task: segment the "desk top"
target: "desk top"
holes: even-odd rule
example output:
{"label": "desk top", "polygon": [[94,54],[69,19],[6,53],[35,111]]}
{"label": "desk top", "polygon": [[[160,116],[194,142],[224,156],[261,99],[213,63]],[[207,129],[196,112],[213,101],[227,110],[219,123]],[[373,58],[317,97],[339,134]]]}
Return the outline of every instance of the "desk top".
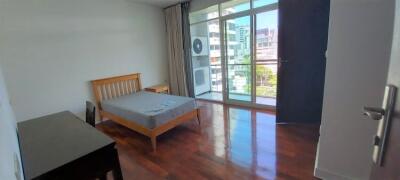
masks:
{"label": "desk top", "polygon": [[24,168],[25,178],[30,179],[35,178],[57,168],[82,157],[101,148],[108,146],[114,146],[116,142],[80,119],[70,112],[66,111],[18,123],[19,143],[20,141],[21,156]]}

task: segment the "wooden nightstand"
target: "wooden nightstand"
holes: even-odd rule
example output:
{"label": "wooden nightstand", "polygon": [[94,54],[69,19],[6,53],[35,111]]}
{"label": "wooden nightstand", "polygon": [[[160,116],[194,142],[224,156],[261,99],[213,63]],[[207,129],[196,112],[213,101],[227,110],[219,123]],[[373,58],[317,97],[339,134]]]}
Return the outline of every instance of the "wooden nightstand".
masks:
{"label": "wooden nightstand", "polygon": [[145,91],[153,92],[158,93],[164,93],[169,94],[169,86],[167,85],[157,85],[153,86],[145,88]]}

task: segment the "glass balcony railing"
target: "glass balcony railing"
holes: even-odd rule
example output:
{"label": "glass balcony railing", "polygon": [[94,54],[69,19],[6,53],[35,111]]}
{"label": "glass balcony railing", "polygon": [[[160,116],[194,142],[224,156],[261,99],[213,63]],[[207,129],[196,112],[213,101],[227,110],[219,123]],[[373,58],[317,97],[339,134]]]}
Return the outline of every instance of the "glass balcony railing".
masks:
{"label": "glass balcony railing", "polygon": [[[272,98],[276,98],[277,80],[277,60],[276,59],[272,60],[260,60],[256,61],[255,66],[255,76],[255,80],[256,96],[259,97]],[[251,93],[251,64],[228,64],[228,85],[229,93],[239,95],[244,95],[249,96]],[[220,64],[215,65],[210,65],[211,76],[210,74],[211,90],[213,92],[222,92],[223,81],[222,80],[222,68]]]}

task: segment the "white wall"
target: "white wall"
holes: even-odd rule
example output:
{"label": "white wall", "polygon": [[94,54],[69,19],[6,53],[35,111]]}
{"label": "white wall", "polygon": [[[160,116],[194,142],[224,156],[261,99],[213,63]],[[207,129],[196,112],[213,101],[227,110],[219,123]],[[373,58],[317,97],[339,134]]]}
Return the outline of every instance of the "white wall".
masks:
{"label": "white wall", "polygon": [[23,179],[22,168],[20,160],[19,146],[16,131],[16,122],[13,111],[10,105],[8,96],[1,68],[0,66],[0,180],[13,180],[18,178],[15,174],[14,164],[14,157],[16,157],[15,159],[18,160],[17,165],[21,171],[18,173],[20,178]]}
{"label": "white wall", "polygon": [[2,23],[0,30],[0,54],[5,78],[17,119],[20,121],[59,111],[68,110],[83,115],[85,100],[93,98],[89,81],[100,78],[137,72],[142,73],[142,82],[144,87],[151,85],[165,82],[168,78],[166,52],[166,37],[164,16],[161,8],[135,3],[128,0],[36,0],[32,1],[20,0],[2,0],[0,7],[0,16]]}
{"label": "white wall", "polygon": [[390,57],[391,41],[393,28],[394,0],[331,0],[330,23],[324,98],[321,130],[315,174],[319,177],[326,179],[368,179],[370,173],[372,149],[372,137],[376,131],[377,123],[370,120],[362,115],[362,107],[366,105],[380,107],[382,103],[383,92],[386,80],[388,63]]}

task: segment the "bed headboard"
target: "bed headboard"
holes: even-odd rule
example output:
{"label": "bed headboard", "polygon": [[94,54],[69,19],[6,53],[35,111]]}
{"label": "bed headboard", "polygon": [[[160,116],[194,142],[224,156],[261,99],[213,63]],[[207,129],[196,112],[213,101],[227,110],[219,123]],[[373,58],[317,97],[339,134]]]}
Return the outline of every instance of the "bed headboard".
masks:
{"label": "bed headboard", "polygon": [[127,75],[112,77],[101,79],[91,81],[94,95],[96,100],[96,103],[100,111],[101,109],[102,111],[101,103],[103,100],[107,100],[112,99],[117,97],[134,93],[139,91],[142,89],[141,86],[140,73],[134,73],[136,74],[131,74]]}

